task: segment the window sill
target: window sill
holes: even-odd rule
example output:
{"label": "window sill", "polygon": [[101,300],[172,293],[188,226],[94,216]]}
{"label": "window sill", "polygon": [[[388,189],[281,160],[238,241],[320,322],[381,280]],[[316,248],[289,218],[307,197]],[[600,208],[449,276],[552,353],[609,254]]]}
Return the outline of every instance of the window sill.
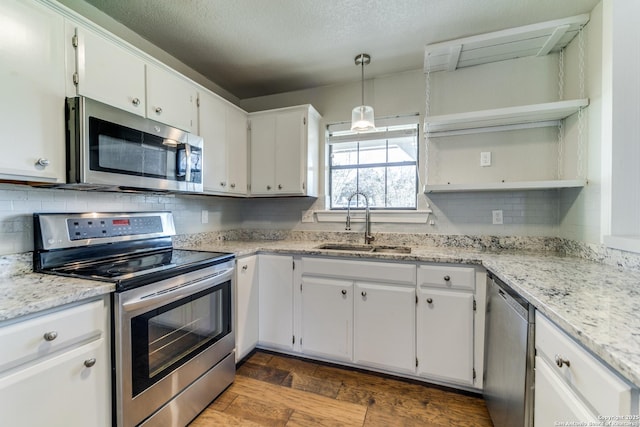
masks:
{"label": "window sill", "polygon": [[[395,210],[374,210],[370,211],[370,219],[371,223],[427,223],[429,215],[432,211],[428,209],[424,210],[409,211]],[[321,211],[314,211],[317,222],[340,222],[344,223],[346,220],[347,210],[323,210]],[[365,213],[361,210],[352,210],[350,214],[351,218],[351,222],[364,222],[365,218]]]}

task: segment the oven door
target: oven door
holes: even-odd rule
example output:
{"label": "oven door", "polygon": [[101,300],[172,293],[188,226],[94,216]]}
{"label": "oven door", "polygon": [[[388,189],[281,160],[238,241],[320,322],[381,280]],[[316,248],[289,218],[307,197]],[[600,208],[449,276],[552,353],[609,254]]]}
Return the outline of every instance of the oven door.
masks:
{"label": "oven door", "polygon": [[232,294],[233,262],[223,264],[183,275],[114,295],[114,337],[115,363],[116,417],[120,426],[136,426],[159,409],[212,368],[233,351],[235,345],[232,324],[233,298]]}

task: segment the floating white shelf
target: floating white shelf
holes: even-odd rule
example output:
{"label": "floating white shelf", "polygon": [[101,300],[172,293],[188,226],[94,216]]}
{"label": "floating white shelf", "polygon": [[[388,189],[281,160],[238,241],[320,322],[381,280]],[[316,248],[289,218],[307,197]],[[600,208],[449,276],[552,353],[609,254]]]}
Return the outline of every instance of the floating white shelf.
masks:
{"label": "floating white shelf", "polygon": [[542,56],[565,47],[576,35],[580,29],[589,21],[589,13],[577,16],[530,25],[448,41],[427,45],[425,49],[425,57],[424,68],[425,72],[433,72],[446,70],[451,71],[460,68],[528,56]]}
{"label": "floating white shelf", "polygon": [[425,129],[429,137],[448,136],[455,134],[476,133],[483,131],[498,131],[540,126],[554,126],[559,121],[579,111],[579,109],[589,105],[589,99],[575,99],[562,101],[477,111],[425,117]]}
{"label": "floating white shelf", "polygon": [[567,188],[580,188],[586,185],[586,180],[542,180],[540,181],[523,181],[509,182],[487,183],[455,184],[429,185],[424,185],[424,192],[427,193],[466,192],[495,191],[534,190],[556,189]]}

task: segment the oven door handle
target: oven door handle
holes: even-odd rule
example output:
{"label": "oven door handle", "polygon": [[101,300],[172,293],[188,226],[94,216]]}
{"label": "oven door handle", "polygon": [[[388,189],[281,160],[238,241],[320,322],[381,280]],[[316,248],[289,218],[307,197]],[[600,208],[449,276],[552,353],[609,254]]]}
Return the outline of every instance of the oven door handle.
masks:
{"label": "oven door handle", "polygon": [[200,291],[217,286],[231,280],[233,268],[227,268],[216,272],[210,275],[182,283],[167,287],[163,287],[162,289],[135,297],[122,303],[122,307],[125,312],[129,312],[153,306],[165,305]]}

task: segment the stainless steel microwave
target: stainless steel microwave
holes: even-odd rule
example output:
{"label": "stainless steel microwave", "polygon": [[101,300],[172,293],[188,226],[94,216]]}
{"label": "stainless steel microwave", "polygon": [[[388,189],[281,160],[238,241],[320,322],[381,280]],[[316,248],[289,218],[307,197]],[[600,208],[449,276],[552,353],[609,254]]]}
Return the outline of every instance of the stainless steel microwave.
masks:
{"label": "stainless steel microwave", "polygon": [[136,115],[85,97],[75,97],[66,99],[67,143],[67,184],[78,184],[80,188],[100,188],[171,191],[182,192],[203,192],[203,141],[201,137]]}

